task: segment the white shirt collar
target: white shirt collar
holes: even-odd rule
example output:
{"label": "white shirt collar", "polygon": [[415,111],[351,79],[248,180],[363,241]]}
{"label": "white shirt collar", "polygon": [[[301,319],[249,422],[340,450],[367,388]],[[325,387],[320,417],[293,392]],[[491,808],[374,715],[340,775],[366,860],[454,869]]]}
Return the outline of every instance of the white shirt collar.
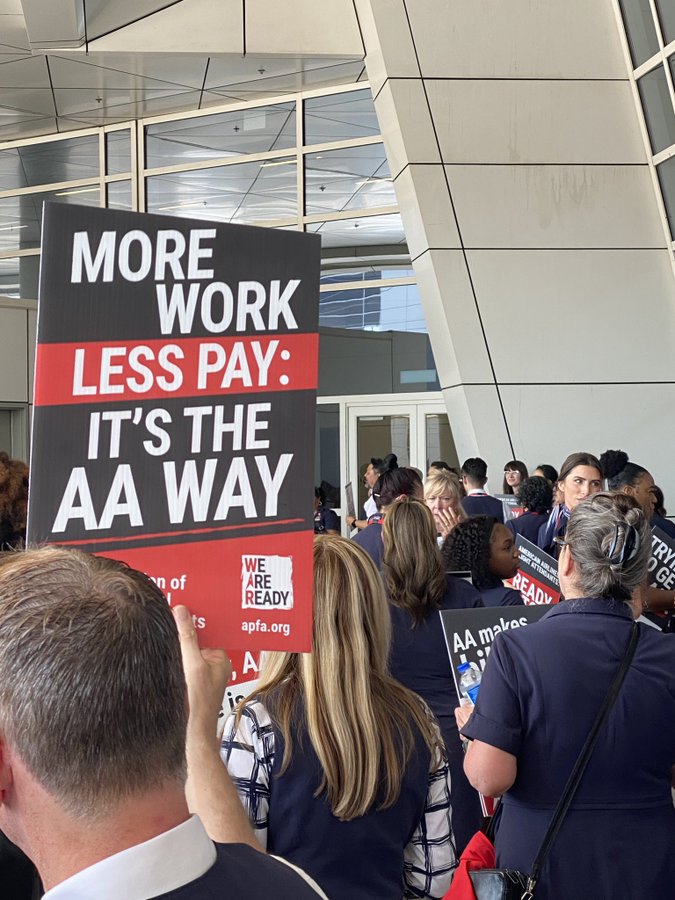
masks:
{"label": "white shirt collar", "polygon": [[217,856],[215,846],[208,836],[199,818],[193,815],[189,820],[145,842],[113,855],[81,871],[57,885],[45,894],[43,900],[112,900],[145,900],[165,894],[197,879],[213,866]]}
{"label": "white shirt collar", "polygon": [[487,493],[484,488],[480,488],[476,489],[472,489],[467,492],[467,496],[476,495],[487,495]]}

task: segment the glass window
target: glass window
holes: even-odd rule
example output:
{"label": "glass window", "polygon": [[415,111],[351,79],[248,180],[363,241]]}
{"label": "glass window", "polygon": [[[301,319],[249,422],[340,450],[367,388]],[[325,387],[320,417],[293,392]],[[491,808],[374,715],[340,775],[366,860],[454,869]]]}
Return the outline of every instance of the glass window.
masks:
{"label": "glass window", "polygon": [[374,216],[317,223],[308,223],[305,229],[309,232],[321,234],[323,248],[356,246],[361,247],[371,245],[374,249],[389,245],[405,245],[405,237],[400,214],[389,214],[381,216]]}
{"label": "glass window", "polygon": [[37,300],[40,255],[0,259],[0,295],[14,299]]}
{"label": "glass window", "polygon": [[659,65],[641,78],[637,82],[652,147],[653,155],[675,143],[675,115],[663,65]]}
{"label": "glass window", "polygon": [[132,198],[131,181],[122,181],[120,182],[113,182],[106,185],[106,206],[109,208],[131,210],[133,205]]}
{"label": "glass window", "polygon": [[410,437],[411,425],[409,415],[386,415],[358,416],[356,425],[357,455],[359,462],[359,477],[357,504],[360,509],[368,498],[368,490],[362,481],[368,461],[372,458],[382,458],[389,452],[396,454],[399,466],[408,466],[410,462]]}
{"label": "glass window", "polygon": [[427,470],[431,462],[442,460],[454,467],[459,468],[459,462],[447,414],[425,414],[426,465]]}
{"label": "glass window", "polygon": [[[659,51],[659,46],[649,0],[619,0],[620,5],[634,67],[635,69]],[[666,0],[668,4],[672,0]]]}
{"label": "glass window", "polygon": [[238,164],[194,171],[148,177],[147,182],[147,211],[209,220],[248,223],[255,223],[297,216],[297,194],[296,157],[286,159]]}
{"label": "glass window", "polygon": [[24,195],[0,199],[0,252],[11,249],[39,248],[41,236],[42,210],[43,202],[47,200],[91,206],[100,206],[100,190],[98,185],[90,187],[66,188],[56,191],[42,191]]}
{"label": "glass window", "polygon": [[364,209],[396,205],[396,197],[382,143],[369,145],[305,155],[305,198],[306,214],[311,215],[353,209]]}
{"label": "glass window", "polygon": [[107,133],[105,136],[106,160],[106,174],[110,175],[119,174],[123,174],[131,171],[131,134],[130,130],[126,129]]}
{"label": "glass window", "polygon": [[305,145],[360,138],[380,133],[371,92],[369,89],[312,98],[306,100],[304,105]]}
{"label": "glass window", "polygon": [[275,150],[286,149],[296,146],[295,101],[273,105],[220,113],[213,115],[150,125],[146,129],[146,166],[150,168],[215,159],[221,157],[259,153]]}
{"label": "glass window", "polygon": [[326,327],[379,331],[394,331],[426,333],[427,329],[416,285],[378,286],[365,283],[363,288],[346,290],[322,291],[320,297],[320,325]]}
{"label": "glass window", "polygon": [[675,240],[675,156],[669,158],[656,167],[662,193],[671,235],[671,239]]}
{"label": "glass window", "polygon": [[668,44],[675,40],[675,6],[671,0],[655,0],[661,27],[664,44]]}
{"label": "glass window", "polygon": [[321,285],[336,284],[358,281],[367,281],[407,277],[414,278],[414,272],[411,265],[381,264],[375,264],[361,267],[350,265],[346,268],[332,268],[329,260],[325,260],[322,267],[321,280]]}
{"label": "glass window", "polygon": [[0,151],[0,190],[29,187],[89,178],[97,178],[99,174],[99,142],[98,135],[28,145]]}

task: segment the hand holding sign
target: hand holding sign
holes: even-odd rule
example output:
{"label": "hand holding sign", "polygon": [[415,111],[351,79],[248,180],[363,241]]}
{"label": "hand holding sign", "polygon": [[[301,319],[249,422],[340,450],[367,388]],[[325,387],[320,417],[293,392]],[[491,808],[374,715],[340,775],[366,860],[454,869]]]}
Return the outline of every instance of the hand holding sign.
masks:
{"label": "hand holding sign", "polygon": [[189,711],[189,719],[188,730],[193,734],[215,741],[216,727],[227,685],[231,675],[231,663],[225,651],[221,649],[208,649],[200,650],[198,639],[191,614],[185,606],[178,606],[173,609],[174,618],[177,626],[188,693]]}

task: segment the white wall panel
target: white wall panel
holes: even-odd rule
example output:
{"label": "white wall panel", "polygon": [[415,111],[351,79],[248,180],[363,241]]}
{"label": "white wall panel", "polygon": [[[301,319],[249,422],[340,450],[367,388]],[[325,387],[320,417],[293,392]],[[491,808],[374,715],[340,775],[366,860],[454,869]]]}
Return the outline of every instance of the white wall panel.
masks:
{"label": "white wall panel", "polygon": [[[469,266],[475,287],[498,382],[605,381],[620,377],[622,381],[669,381],[675,379],[675,363],[671,352],[675,344],[675,305],[672,301],[672,273],[667,254],[657,250],[611,251],[468,251]],[[630,330],[623,326],[626,321],[632,322]]]}
{"label": "white wall panel", "polygon": [[364,51],[352,0],[285,0],[281,2],[270,2],[266,0],[246,0],[246,53],[258,53],[285,54],[289,53],[313,55],[361,56]]}
{"label": "white wall panel", "polygon": [[424,77],[593,78],[627,78],[611,0],[464,0],[409,0],[406,4]]}
{"label": "white wall panel", "polygon": [[390,169],[392,176],[396,177],[408,163],[440,163],[440,155],[431,117],[421,81],[410,79],[390,79],[384,85],[375,102],[376,111]]}
{"label": "white wall panel", "polygon": [[0,401],[24,403],[28,401],[28,367],[27,344],[27,310],[0,307]]}
{"label": "white wall panel", "polygon": [[665,239],[655,200],[649,171],[646,166],[446,166],[464,245],[470,248],[626,248],[665,247]]}
{"label": "white wall panel", "polygon": [[460,464],[467,458],[479,455],[488,462],[488,490],[494,493],[500,492],[503,476],[503,466],[512,456],[496,387],[492,385],[463,385],[442,391],[444,398]]}
{"label": "white wall panel", "polygon": [[387,78],[419,76],[419,68],[405,10],[400,0],[354,0],[365,45],[368,49],[367,67],[369,80],[373,94],[376,95]]}
{"label": "white wall panel", "polygon": [[462,250],[430,250],[415,261],[415,272],[441,386],[446,387],[462,382],[490,382],[493,378]]}
{"label": "white wall panel", "polygon": [[449,193],[442,166],[438,165],[408,165],[394,181],[397,199],[401,212],[408,247],[413,260],[420,254],[430,247],[457,248],[461,247]]}
{"label": "white wall panel", "polygon": [[646,153],[640,133],[635,127],[635,109],[629,81],[592,81],[462,80],[426,80],[426,86],[444,162],[457,163],[646,163]]}

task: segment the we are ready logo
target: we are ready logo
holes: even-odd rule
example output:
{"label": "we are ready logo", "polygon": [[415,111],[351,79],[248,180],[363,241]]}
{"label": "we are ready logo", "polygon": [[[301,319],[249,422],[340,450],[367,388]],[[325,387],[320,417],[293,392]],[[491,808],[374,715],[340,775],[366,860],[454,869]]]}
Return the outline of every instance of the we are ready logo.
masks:
{"label": "we are ready logo", "polygon": [[292,577],[293,573],[292,556],[242,555],[242,608],[271,609],[291,609],[293,605],[293,588]]}

